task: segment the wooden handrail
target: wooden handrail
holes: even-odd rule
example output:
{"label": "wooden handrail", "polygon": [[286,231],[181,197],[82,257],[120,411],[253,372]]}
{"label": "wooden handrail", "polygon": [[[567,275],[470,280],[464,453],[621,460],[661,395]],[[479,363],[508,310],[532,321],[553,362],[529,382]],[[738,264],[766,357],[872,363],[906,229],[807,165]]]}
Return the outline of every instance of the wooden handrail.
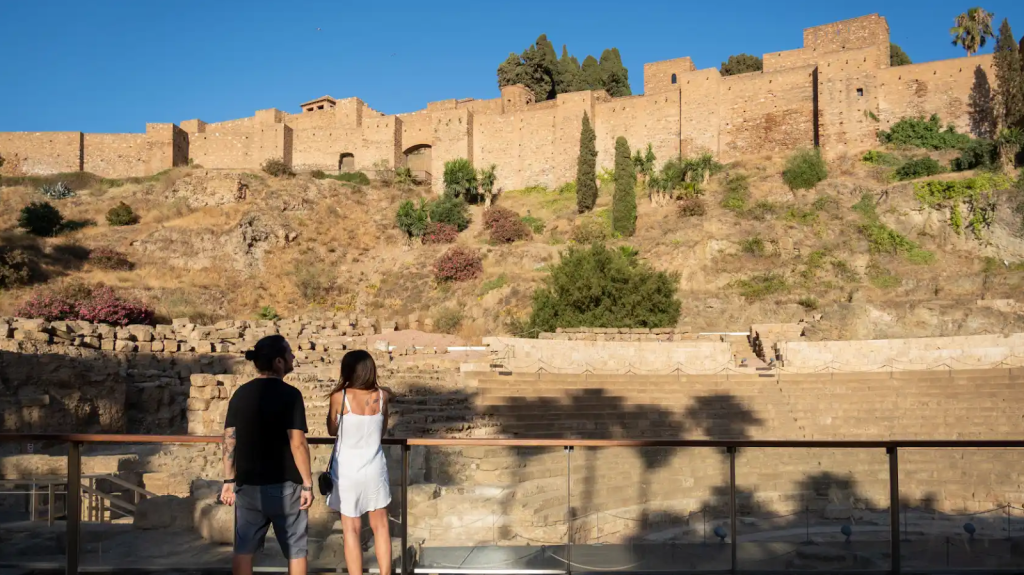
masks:
{"label": "wooden handrail", "polygon": [[[627,447],[754,448],[826,448],[849,449],[934,448],[976,449],[981,448],[1024,448],[1024,440],[954,440],[950,439],[862,440],[796,440],[762,439],[723,440],[713,439],[531,439],[477,438],[393,438],[389,437],[382,440],[384,445],[450,447],[454,446],[535,447]],[[72,442],[81,444],[102,443],[150,444],[171,443],[189,444],[194,443],[213,444],[222,442],[222,436],[104,434],[0,433],[0,443],[26,441]],[[309,437],[308,442],[315,445],[330,445],[336,440],[332,437]]]}

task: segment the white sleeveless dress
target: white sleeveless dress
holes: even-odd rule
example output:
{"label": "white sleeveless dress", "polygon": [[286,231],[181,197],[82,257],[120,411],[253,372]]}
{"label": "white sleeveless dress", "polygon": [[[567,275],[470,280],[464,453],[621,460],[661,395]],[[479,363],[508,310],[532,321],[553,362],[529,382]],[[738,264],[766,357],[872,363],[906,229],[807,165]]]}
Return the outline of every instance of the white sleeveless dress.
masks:
{"label": "white sleeveless dress", "polygon": [[368,512],[386,507],[391,499],[386,461],[381,442],[383,427],[383,417],[384,399],[381,391],[380,401],[381,411],[373,415],[353,414],[345,393],[344,404],[348,412],[338,416],[339,428],[334,450],[335,458],[331,473],[334,484],[333,489],[327,500],[328,506],[346,516],[357,518]]}

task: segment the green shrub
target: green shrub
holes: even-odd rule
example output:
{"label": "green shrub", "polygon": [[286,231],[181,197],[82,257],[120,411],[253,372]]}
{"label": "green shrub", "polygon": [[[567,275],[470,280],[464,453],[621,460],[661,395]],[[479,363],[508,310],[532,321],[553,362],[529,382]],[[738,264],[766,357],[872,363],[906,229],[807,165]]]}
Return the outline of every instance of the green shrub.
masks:
{"label": "green shrub", "polygon": [[816,198],[812,204],[812,208],[816,211],[821,212],[830,212],[838,210],[840,206],[839,200],[832,196],[825,194]]}
{"label": "green shrub", "polygon": [[18,222],[19,227],[34,235],[46,237],[56,236],[63,229],[64,219],[57,208],[46,202],[32,202],[21,210]]}
{"label": "green shrub", "polygon": [[750,196],[748,175],[741,173],[733,173],[728,175],[725,182],[725,193],[721,202],[722,207],[734,212],[742,212],[745,208]]}
{"label": "green shrub", "polygon": [[979,138],[980,139],[973,139],[967,144],[961,148],[961,155],[957,158],[951,160],[951,169],[954,171],[961,171],[981,168],[982,169],[991,169],[998,165],[999,156],[997,145],[991,140]]}
{"label": "green shrub", "polygon": [[262,171],[273,177],[294,176],[294,173],[288,165],[280,158],[272,158],[266,160],[261,167]]}
{"label": "green shrub", "polygon": [[327,176],[328,179],[333,179],[338,181],[361,185],[370,185],[370,178],[362,171],[356,171],[354,172],[343,172],[339,174]]}
{"label": "green shrub", "polygon": [[400,167],[395,170],[394,184],[401,186],[410,186],[418,183],[410,167]]}
{"label": "green shrub", "polygon": [[759,237],[755,236],[744,240],[741,243],[741,251],[746,254],[756,257],[765,257],[768,253],[765,242]]}
{"label": "green shrub", "polygon": [[827,178],[827,168],[818,148],[811,150],[798,150],[787,159],[786,166],[782,174],[783,180],[791,190],[804,189],[811,189],[820,182]]}
{"label": "green shrub", "polygon": [[530,326],[537,331],[550,332],[560,327],[592,327],[653,328],[674,326],[679,318],[681,303],[676,297],[679,278],[675,275],[655,270],[644,262],[597,243],[587,247],[570,247],[562,254],[559,262],[552,267],[542,286],[534,292]]}
{"label": "green shrub", "polygon": [[893,173],[894,178],[898,181],[904,181],[943,173],[946,170],[937,161],[929,157],[925,157],[908,160],[897,168]]}
{"label": "green shrub", "polygon": [[819,303],[817,299],[813,297],[809,296],[805,296],[800,298],[797,302],[798,304],[807,310],[811,311],[819,309]]}
{"label": "green shrub", "polygon": [[545,229],[545,223],[542,219],[535,217],[531,215],[521,217],[521,221],[525,224],[531,229],[533,233],[538,235],[543,233]]}
{"label": "green shrub", "polygon": [[256,318],[260,320],[271,321],[280,319],[280,317],[273,306],[265,305],[258,310],[256,314]]}
{"label": "green shrub", "polygon": [[873,150],[866,152],[862,158],[862,161],[874,165],[889,167],[897,167],[900,163],[900,159],[893,154],[880,151]]}
{"label": "green shrub", "polygon": [[873,197],[873,194],[867,192],[863,192],[859,201],[850,208],[868,220],[873,220],[877,219],[876,202]]}
{"label": "green shrub", "polygon": [[846,262],[835,258],[831,263],[834,273],[841,281],[852,283],[856,283],[860,281],[860,275]]}
{"label": "green shrub", "polygon": [[906,260],[912,264],[921,265],[928,265],[935,262],[935,254],[930,251],[920,248],[916,248],[909,251],[906,255]]}
{"label": "green shrub", "polygon": [[324,171],[320,169],[317,169],[310,172],[310,176],[315,179],[324,179],[328,178],[328,174]]}
{"label": "green shrub", "polygon": [[449,244],[457,241],[459,232],[454,226],[448,224],[435,222],[430,222],[427,226],[421,238],[423,244],[427,245],[438,244]]}
{"label": "green shrub", "polygon": [[585,245],[606,240],[611,236],[610,231],[610,227],[606,221],[599,217],[583,218],[573,227],[571,238],[574,243]]}
{"label": "green shrub", "polygon": [[430,204],[428,209],[429,213],[430,221],[438,223],[445,223],[453,226],[460,232],[468,228],[470,221],[467,204],[462,198],[448,195]]}
{"label": "green shrub", "polygon": [[776,204],[767,200],[760,200],[744,212],[744,215],[750,219],[757,221],[764,221],[778,214],[780,207]]}
{"label": "green shrub", "polygon": [[875,287],[881,289],[889,289],[897,287],[901,284],[900,278],[877,262],[870,262],[866,270],[866,274],[870,283]]}
{"label": "green shrub", "polygon": [[775,272],[767,272],[733,282],[734,287],[738,288],[741,295],[749,299],[760,299],[768,296],[786,292],[789,288],[788,284],[784,276]]}
{"label": "green shrub", "polygon": [[426,202],[421,198],[418,207],[410,200],[404,201],[399,207],[396,217],[396,224],[400,230],[406,233],[409,238],[418,237],[422,236],[426,229],[428,222],[428,210]]}
{"label": "green shrub", "polygon": [[106,220],[110,226],[123,226],[134,225],[139,222],[139,217],[135,214],[130,206],[123,202],[119,202],[119,204],[108,211],[106,215]]}
{"label": "green shrub", "polygon": [[39,189],[40,193],[52,200],[61,200],[76,196],[74,191],[69,187],[67,183],[63,181],[60,181],[55,183],[49,183],[42,185]]}
{"label": "green shrub", "polygon": [[870,252],[874,254],[899,255],[906,254],[913,250],[918,248],[917,244],[898,232],[878,221],[874,221],[862,224],[861,230],[868,241]]}
{"label": "green shrub", "polygon": [[818,217],[818,214],[816,210],[812,208],[806,208],[799,206],[792,206],[787,209],[785,216],[786,220],[805,225],[810,225],[817,221]]}
{"label": "green shrub", "polygon": [[934,150],[957,149],[968,145],[971,139],[969,135],[957,133],[954,127],[950,125],[943,131],[938,114],[933,114],[927,121],[922,117],[907,117],[898,121],[887,131],[879,130],[877,134],[880,143],[901,147],[914,147]]}
{"label": "green shrub", "polygon": [[479,290],[479,294],[482,296],[496,289],[503,287],[507,284],[507,278],[505,274],[502,274],[497,277],[483,282]]}
{"label": "green shrub", "polygon": [[464,158],[457,158],[452,160],[445,162],[443,175],[444,195],[449,198],[461,198],[469,202],[477,202],[477,174],[471,162]]}
{"label": "green shrub", "polygon": [[1013,185],[1013,181],[1006,176],[992,173],[981,173],[983,174],[964,180],[942,181],[937,180],[915,183],[915,195],[923,205],[934,208],[947,206],[951,212],[950,223],[956,233],[961,235],[964,225],[963,217],[960,206],[966,206],[968,213],[967,225],[976,238],[981,238],[984,229],[990,226],[994,218],[996,206],[992,191],[1006,189]]}
{"label": "green shrub", "polygon": [[704,200],[698,197],[684,197],[677,202],[678,213],[680,217],[701,217],[705,215],[707,210]]}
{"label": "green shrub", "polygon": [[452,307],[444,307],[437,311],[434,320],[434,328],[439,332],[449,334],[455,334],[461,325],[463,320],[463,313],[460,309]]}
{"label": "green shrub", "polygon": [[4,246],[0,246],[0,289],[7,289],[27,284],[31,278],[32,273],[30,260],[28,255],[22,250]]}
{"label": "green shrub", "polygon": [[134,265],[130,260],[127,255],[122,252],[109,248],[97,248],[89,252],[88,259],[90,263],[98,268],[115,271],[129,271],[134,269]]}

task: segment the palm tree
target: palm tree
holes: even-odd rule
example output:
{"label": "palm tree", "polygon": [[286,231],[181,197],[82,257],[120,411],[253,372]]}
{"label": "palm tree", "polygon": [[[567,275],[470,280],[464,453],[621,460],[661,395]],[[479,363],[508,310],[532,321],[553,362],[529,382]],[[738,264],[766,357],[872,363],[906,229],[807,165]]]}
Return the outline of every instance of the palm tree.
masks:
{"label": "palm tree", "polygon": [[953,36],[952,45],[961,46],[966,50],[968,57],[976,53],[980,48],[985,46],[988,37],[995,37],[992,27],[992,21],[994,14],[990,13],[979,7],[974,7],[959,15],[955,19],[955,26],[949,30]]}

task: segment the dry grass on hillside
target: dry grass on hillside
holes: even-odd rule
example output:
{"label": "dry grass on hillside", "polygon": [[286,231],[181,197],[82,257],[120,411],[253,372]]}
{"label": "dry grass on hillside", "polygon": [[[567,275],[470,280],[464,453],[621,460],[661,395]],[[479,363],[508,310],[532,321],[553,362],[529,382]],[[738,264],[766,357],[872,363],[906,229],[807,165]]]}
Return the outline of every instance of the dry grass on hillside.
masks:
{"label": "dry grass on hillside", "polygon": [[[505,192],[497,201],[544,228],[529,241],[494,247],[482,225],[483,207],[471,206],[472,226],[457,241],[482,253],[485,273],[478,279],[458,285],[436,285],[430,265],[447,247],[409,242],[393,223],[400,201],[431,196],[426,188],[388,189],[300,177],[282,178],[223,171],[177,169],[143,182],[81,190],[75,198],[53,202],[68,219],[92,220],[96,224],[55,238],[33,239],[15,229],[19,208],[43,196],[27,186],[1,188],[6,209],[0,212],[0,243],[20,246],[38,262],[34,280],[104,282],[149,301],[164,318],[187,316],[200,321],[251,317],[265,305],[285,316],[313,312],[377,314],[397,318],[412,316],[470,339],[505,330],[509,319],[528,313],[532,293],[580,225],[607,226],[612,188],[603,184],[594,214],[577,215],[575,194],[537,188]],[[848,317],[850,333],[896,333],[906,328],[925,334],[989,329],[952,316],[979,298],[1016,297],[1024,279],[1012,266],[992,266],[986,255],[1013,262],[1024,260],[1024,248],[1005,200],[983,242],[953,233],[944,212],[922,208],[913,195],[912,183],[881,183],[879,170],[851,156],[830,163],[830,178],[809,191],[791,192],[780,176],[785,158],[768,155],[735,162],[704,187],[705,216],[681,217],[675,205],[655,206],[638,190],[638,232],[633,238],[607,240],[612,245],[631,245],[656,268],[679,273],[683,315],[679,323],[698,329],[735,331],[758,321],[795,321],[828,310],[835,317]],[[934,261],[913,263],[905,256],[873,254],[861,228],[865,217],[852,208],[868,193],[882,222],[934,254]],[[108,247],[126,253],[136,266],[132,271],[104,271],[83,260],[82,248]],[[746,174],[750,193],[743,210],[722,207],[731,175]],[[123,200],[142,218],[138,225],[117,228],[106,225],[105,212]],[[849,307],[865,304],[888,311],[889,328],[869,328]],[[0,314],[9,314],[32,287],[0,291]],[[945,174],[939,178],[964,178],[970,174]]]}

